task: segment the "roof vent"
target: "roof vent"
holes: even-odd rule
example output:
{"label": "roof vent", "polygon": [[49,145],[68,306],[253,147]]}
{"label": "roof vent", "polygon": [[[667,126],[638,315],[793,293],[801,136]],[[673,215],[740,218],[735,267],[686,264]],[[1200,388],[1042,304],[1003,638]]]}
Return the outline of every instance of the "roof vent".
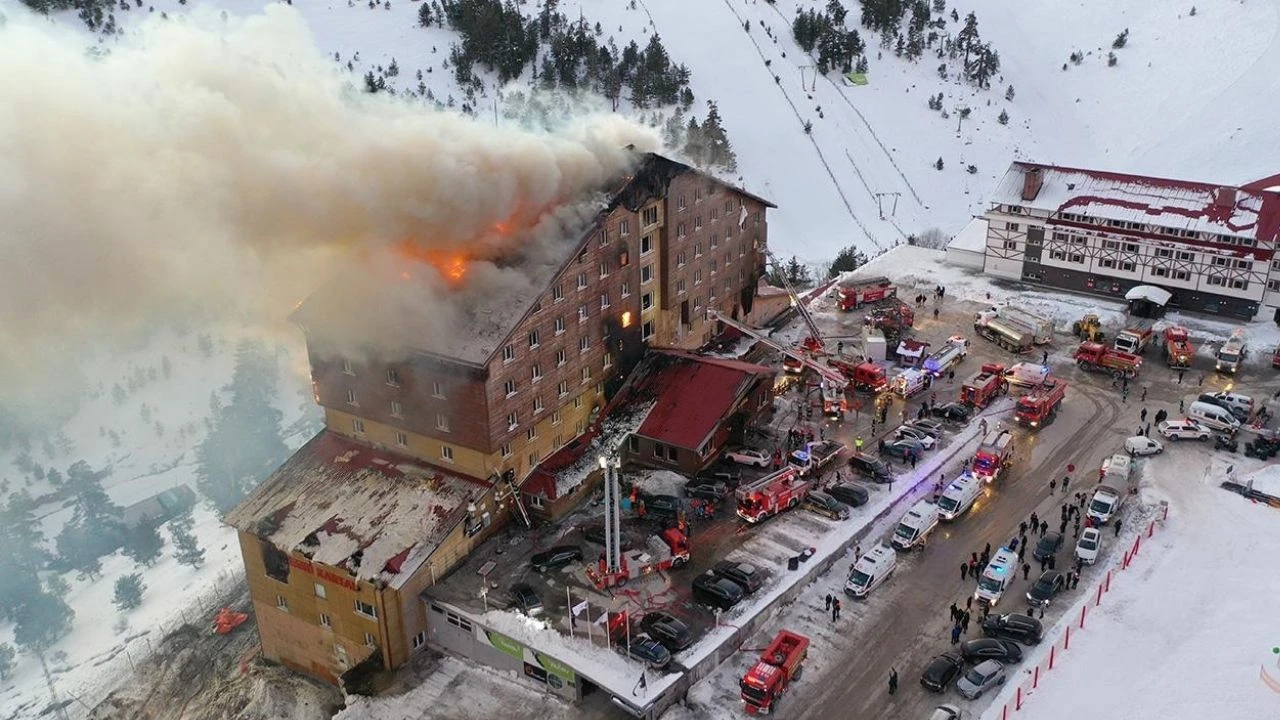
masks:
{"label": "roof vent", "polygon": [[1021,197],[1022,201],[1034,201],[1038,195],[1043,183],[1043,172],[1040,167],[1026,169],[1024,175],[1024,182]]}
{"label": "roof vent", "polygon": [[1234,187],[1221,187],[1216,189],[1215,202],[1216,206],[1229,208],[1234,206],[1236,201],[1237,191]]}

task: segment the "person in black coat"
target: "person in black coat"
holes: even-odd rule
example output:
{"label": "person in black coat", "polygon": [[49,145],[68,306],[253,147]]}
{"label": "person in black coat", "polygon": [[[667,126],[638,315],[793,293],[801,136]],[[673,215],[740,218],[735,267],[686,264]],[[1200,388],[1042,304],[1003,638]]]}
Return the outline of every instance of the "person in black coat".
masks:
{"label": "person in black coat", "polygon": [[894,668],[891,668],[891,673],[888,680],[889,692],[891,695],[895,694],[898,686],[898,674]]}

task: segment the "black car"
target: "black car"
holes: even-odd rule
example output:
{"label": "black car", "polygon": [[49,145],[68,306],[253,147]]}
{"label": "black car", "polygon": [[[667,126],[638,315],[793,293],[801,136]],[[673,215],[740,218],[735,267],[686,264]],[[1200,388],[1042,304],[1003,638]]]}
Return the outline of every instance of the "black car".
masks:
{"label": "black car", "polygon": [[992,638],[979,638],[965,642],[960,645],[960,653],[965,661],[972,664],[976,664],[989,659],[993,659],[1006,664],[1013,664],[1021,662],[1023,654],[1020,646],[1011,641]]}
{"label": "black car", "polygon": [[849,459],[849,465],[851,469],[875,482],[892,482],[893,475],[888,466],[883,460],[864,453],[856,453]]}
{"label": "black car", "polygon": [[1042,633],[1042,625],[1038,620],[1025,615],[1009,613],[1002,615],[992,615],[982,622],[983,635],[992,638],[1011,640],[1029,645],[1035,645],[1041,641]]}
{"label": "black car", "polygon": [[514,585],[511,589],[511,595],[513,599],[515,607],[523,613],[530,616],[540,614],[543,610],[543,605],[541,600],[537,593],[532,586],[526,583],[521,583]]}
{"label": "black car", "polygon": [[922,444],[915,440],[905,438],[892,441],[881,441],[879,445],[879,450],[881,454],[902,459],[907,462],[913,457],[917,460],[921,459],[924,454],[924,448]]}
{"label": "black car", "polygon": [[1033,552],[1033,557],[1037,560],[1047,560],[1055,556],[1062,547],[1064,543],[1064,537],[1060,532],[1050,531],[1040,538]]}
{"label": "black car", "polygon": [[646,516],[652,516],[660,518],[673,519],[677,518],[681,508],[681,501],[676,495],[644,495],[640,498],[644,506],[644,512]]}
{"label": "black car", "polygon": [[1219,395],[1215,393],[1204,393],[1199,395],[1198,401],[1213,405],[1221,408],[1225,410],[1238,420],[1243,421],[1248,420],[1248,412],[1239,406],[1229,404]]}
{"label": "black car", "polygon": [[632,636],[627,642],[619,642],[614,648],[621,654],[646,663],[650,667],[656,669],[665,668],[671,661],[670,651],[663,645],[647,635],[642,634],[637,636]]}
{"label": "black car", "polygon": [[694,602],[722,610],[729,610],[742,600],[744,596],[743,588],[737,584],[712,572],[705,572],[692,582],[692,595]]}
{"label": "black car", "polygon": [[[583,529],[583,538],[589,542],[601,545],[605,545],[605,525],[602,523],[588,526]],[[633,545],[632,539],[624,532],[621,535],[621,549],[626,550],[631,549]]]}
{"label": "black car", "polygon": [[932,407],[930,412],[933,417],[947,421],[957,423],[967,423],[972,414],[972,409],[967,405],[957,402],[953,402],[937,406]]}
{"label": "black car", "polygon": [[1026,594],[1028,602],[1035,606],[1047,606],[1053,597],[1063,589],[1065,578],[1063,574],[1055,570],[1049,570],[1044,572],[1032,587]]}
{"label": "black car", "polygon": [[695,480],[704,481],[716,481],[723,482],[731,488],[736,488],[741,483],[742,477],[741,469],[728,465],[717,465],[695,475]]}
{"label": "black car", "polygon": [[666,612],[657,611],[648,613],[640,620],[639,628],[672,652],[677,652],[685,649],[692,645],[694,640],[691,630],[685,623]]}
{"label": "black car", "polygon": [[960,675],[964,667],[963,658],[957,653],[949,651],[936,656],[925,669],[921,678],[921,685],[928,690],[941,693],[945,691]]}
{"label": "black car", "polygon": [[869,499],[869,492],[866,487],[852,483],[839,483],[830,487],[827,491],[832,497],[841,502],[852,507],[858,507],[867,503]]}
{"label": "black car", "polygon": [[740,586],[747,595],[753,593],[761,587],[765,579],[762,571],[755,566],[749,563],[726,560],[718,563],[713,567],[711,572],[718,577],[726,579]]}
{"label": "black car", "polygon": [[548,570],[562,568],[576,561],[583,561],[583,552],[579,546],[566,546],[555,546],[546,551],[533,555],[530,560],[531,567],[537,572],[542,573]]}
{"label": "black car", "polygon": [[693,498],[698,498],[717,502],[722,500],[729,494],[729,488],[727,483],[721,480],[707,479],[695,479],[688,482],[685,486],[685,496]]}

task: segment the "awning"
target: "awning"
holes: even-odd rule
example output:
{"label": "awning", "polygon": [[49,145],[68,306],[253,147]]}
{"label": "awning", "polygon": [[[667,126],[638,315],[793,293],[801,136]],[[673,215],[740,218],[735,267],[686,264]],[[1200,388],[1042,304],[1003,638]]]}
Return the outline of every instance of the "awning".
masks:
{"label": "awning", "polygon": [[1126,293],[1125,297],[1126,301],[1143,300],[1147,301],[1159,306],[1166,306],[1172,296],[1171,293],[1159,287],[1150,285],[1141,285],[1133,288]]}

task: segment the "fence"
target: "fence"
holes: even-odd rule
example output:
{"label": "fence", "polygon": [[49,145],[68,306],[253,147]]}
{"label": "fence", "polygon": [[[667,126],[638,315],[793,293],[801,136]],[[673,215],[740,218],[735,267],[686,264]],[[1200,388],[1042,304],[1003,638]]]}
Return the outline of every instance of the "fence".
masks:
{"label": "fence", "polygon": [[1113,578],[1122,577],[1121,573],[1129,568],[1141,550],[1144,538],[1152,538],[1157,528],[1162,528],[1168,517],[1168,504],[1162,502],[1154,517],[1135,537],[1132,544],[1098,580],[1095,590],[1087,594],[1079,604],[1078,610],[1069,611],[1064,619],[1069,618],[1060,634],[1050,645],[1048,655],[1040,659],[1030,672],[1030,676],[1017,685],[1012,698],[1007,699],[997,715],[989,710],[987,717],[996,717],[1006,720],[1024,709],[1030,696],[1038,688],[1042,678],[1062,662],[1062,656],[1070,650],[1073,634],[1079,634],[1086,629],[1090,607],[1099,607],[1110,590]]}

